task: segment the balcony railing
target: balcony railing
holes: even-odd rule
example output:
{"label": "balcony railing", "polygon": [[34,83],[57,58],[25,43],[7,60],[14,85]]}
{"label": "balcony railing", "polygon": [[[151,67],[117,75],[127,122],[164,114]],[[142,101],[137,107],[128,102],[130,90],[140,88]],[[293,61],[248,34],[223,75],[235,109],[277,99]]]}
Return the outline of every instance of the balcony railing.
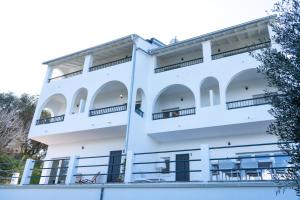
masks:
{"label": "balcony railing", "polygon": [[266,96],[264,97],[254,98],[241,100],[228,102],[226,103],[227,107],[228,110],[233,109],[248,107],[255,106],[270,104],[271,102],[271,96]]}
{"label": "balcony railing", "polygon": [[82,74],[82,70],[77,70],[79,71],[76,71],[66,74],[52,78],[48,79],[48,82],[50,82],[54,80],[56,80],[68,78]]}
{"label": "balcony railing", "polygon": [[[201,180],[200,176],[202,171],[200,163],[204,161],[201,158],[201,148],[197,148],[195,149],[182,149],[148,152],[134,153],[134,158],[132,176],[132,182],[141,183],[145,183],[149,182],[153,183],[162,182],[177,182],[175,181],[184,182],[189,182],[196,179]],[[183,155],[183,157],[179,156]]]}
{"label": "balcony railing", "polygon": [[59,115],[61,116],[56,116],[48,118],[40,119],[36,120],[36,125],[46,124],[60,122],[64,121],[64,119],[65,115]]}
{"label": "balcony railing", "polygon": [[144,113],[140,108],[135,108],[135,112],[142,117],[143,117]]}
{"label": "balcony railing", "polygon": [[152,114],[153,120],[163,119],[170,118],[178,117],[182,116],[191,115],[195,114],[195,107],[191,107],[191,108],[182,109],[169,111],[164,112],[154,113]]}
{"label": "balcony railing", "polygon": [[155,68],[155,73],[158,73],[167,71],[180,68],[189,66],[201,63],[203,62],[203,58],[197,58],[197,59],[186,61],[174,64],[161,67]]}
{"label": "balcony railing", "polygon": [[90,110],[89,116],[94,116],[107,114],[112,113],[124,111],[128,110],[127,109],[127,104],[123,104],[121,105],[112,106],[108,107],[102,108]]}
{"label": "balcony railing", "polygon": [[268,42],[265,42],[248,46],[236,49],[230,50],[225,52],[217,53],[212,55],[212,60],[214,60],[225,57],[232,56],[234,55],[243,53],[253,51],[255,50],[269,47],[271,45],[270,41],[266,41]]}
{"label": "balcony railing", "polygon": [[[23,171],[23,167],[18,169],[15,168],[17,168],[17,164],[12,162],[0,162],[0,185],[9,184],[17,185],[19,182],[21,171]],[[22,167],[24,163],[22,161]]]}
{"label": "balcony railing", "polygon": [[89,69],[90,72],[105,68],[120,64],[124,63],[129,62],[131,61],[132,57],[127,57],[125,58],[124,58],[110,62],[106,63],[91,67]]}
{"label": "balcony railing", "polygon": [[[221,154],[224,156],[210,158],[211,166],[211,177],[212,181],[251,181],[284,180],[284,177],[287,173],[288,169],[294,168],[294,164],[290,164],[290,157],[283,152],[279,151],[277,147],[280,143],[262,143],[260,144],[237,145],[227,146],[211,147],[209,151],[216,155]],[[273,150],[259,152],[257,149],[263,146],[268,147]],[[229,155],[225,152],[231,152],[235,149],[236,154]]]}

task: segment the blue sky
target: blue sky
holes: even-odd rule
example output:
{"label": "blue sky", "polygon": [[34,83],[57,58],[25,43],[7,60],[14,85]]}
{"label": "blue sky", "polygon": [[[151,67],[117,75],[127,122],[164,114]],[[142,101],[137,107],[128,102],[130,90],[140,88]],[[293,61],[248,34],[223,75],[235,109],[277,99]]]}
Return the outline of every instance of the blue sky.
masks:
{"label": "blue sky", "polygon": [[262,17],[267,16],[266,12],[271,10],[276,0],[188,0],[180,1],[175,0],[169,1],[153,0],[149,1],[143,0],[106,0],[42,0],[12,0],[0,2],[0,56],[1,60],[0,71],[0,92],[12,91],[18,95],[24,93],[39,94],[46,69],[41,62],[54,58],[134,33],[146,39],[154,37],[167,44],[175,35],[180,41],[185,39]]}

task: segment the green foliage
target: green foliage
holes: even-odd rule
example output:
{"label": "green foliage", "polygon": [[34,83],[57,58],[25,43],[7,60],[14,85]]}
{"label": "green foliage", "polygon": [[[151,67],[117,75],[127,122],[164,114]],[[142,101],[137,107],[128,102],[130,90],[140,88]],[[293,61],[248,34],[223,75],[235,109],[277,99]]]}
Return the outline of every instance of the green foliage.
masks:
{"label": "green foliage", "polygon": [[[11,93],[0,93],[0,110],[3,115],[6,115],[17,119],[18,123],[12,124],[12,128],[1,129],[1,126],[4,126],[9,122],[7,121],[0,122],[0,151],[4,151],[8,144],[13,142],[18,143],[21,150],[20,155],[29,157],[34,159],[38,159],[42,158],[45,154],[47,147],[46,145],[29,139],[28,136],[29,130],[35,110],[37,101],[37,96],[32,96],[27,94],[23,94],[19,97]],[[6,132],[1,133],[1,130],[5,130]],[[2,120],[6,119],[2,116]]]}
{"label": "green foliage", "polygon": [[285,175],[286,185],[294,187],[300,196],[300,0],[281,0],[280,2],[276,3],[273,11],[278,15],[271,25],[275,35],[273,39],[276,43],[275,45],[279,44],[279,48],[268,49],[263,51],[255,56],[261,63],[258,70],[266,76],[269,86],[278,88],[278,93],[282,95],[272,97],[272,105],[271,114],[275,117],[276,121],[271,124],[268,129],[268,133],[278,136],[278,141],[284,143],[284,144],[279,147],[291,157],[291,164],[295,167],[288,170],[288,173]]}

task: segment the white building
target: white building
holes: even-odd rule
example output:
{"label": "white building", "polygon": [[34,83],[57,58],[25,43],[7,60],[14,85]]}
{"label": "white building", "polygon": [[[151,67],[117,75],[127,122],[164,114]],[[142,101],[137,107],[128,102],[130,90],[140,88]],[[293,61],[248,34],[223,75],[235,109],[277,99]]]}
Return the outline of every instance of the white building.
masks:
{"label": "white building", "polygon": [[[12,195],[7,187],[1,193],[6,197],[16,198],[20,195],[26,196],[26,191],[38,191],[35,195],[46,199],[50,188],[60,188],[60,197],[71,195],[73,199],[87,198],[94,199],[142,199],[165,198],[162,191],[172,199],[181,199],[189,195],[189,199],[196,199],[202,196],[206,199],[241,199],[256,199],[262,195],[267,199],[297,199],[292,190],[287,190],[284,194],[276,195],[277,188],[273,181],[274,176],[282,174],[286,170],[288,158],[276,146],[277,139],[273,136],[266,134],[267,127],[274,118],[267,112],[270,108],[269,99],[265,94],[266,90],[276,95],[276,88],[269,88],[265,78],[257,72],[258,62],[249,55],[249,51],[256,51],[274,44],[269,23],[272,17],[267,17],[167,45],[154,38],[146,40],[136,35],[131,35],[55,59],[45,62],[48,67],[39,100],[30,131],[30,138],[48,144],[48,150],[38,184],[48,184],[43,187],[29,185],[34,162],[28,160],[19,190]],[[78,195],[70,194],[69,188],[76,189]],[[100,196],[95,194],[102,188]],[[83,184],[92,182],[96,185]]]}

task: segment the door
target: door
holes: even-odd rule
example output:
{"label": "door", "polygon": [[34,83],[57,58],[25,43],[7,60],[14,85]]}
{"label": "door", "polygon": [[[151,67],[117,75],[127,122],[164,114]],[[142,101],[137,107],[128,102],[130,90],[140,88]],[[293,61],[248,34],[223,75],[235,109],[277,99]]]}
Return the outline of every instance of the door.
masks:
{"label": "door", "polygon": [[52,163],[51,167],[50,176],[48,180],[48,184],[55,184],[56,182],[57,174],[60,160],[53,160]]}
{"label": "door", "polygon": [[67,169],[69,162],[69,160],[65,159],[56,159],[52,161],[51,169],[50,174],[50,176],[48,180],[48,184],[64,184],[65,182],[66,177],[67,173]]}
{"label": "door", "polygon": [[108,169],[107,182],[118,182],[120,181],[119,177],[120,177],[121,160],[122,156],[122,151],[120,150],[116,151],[111,151],[110,153],[109,164]]}
{"label": "door", "polygon": [[177,154],[176,157],[176,181],[190,181],[190,172],[189,174],[190,169],[189,164],[189,154]]}

